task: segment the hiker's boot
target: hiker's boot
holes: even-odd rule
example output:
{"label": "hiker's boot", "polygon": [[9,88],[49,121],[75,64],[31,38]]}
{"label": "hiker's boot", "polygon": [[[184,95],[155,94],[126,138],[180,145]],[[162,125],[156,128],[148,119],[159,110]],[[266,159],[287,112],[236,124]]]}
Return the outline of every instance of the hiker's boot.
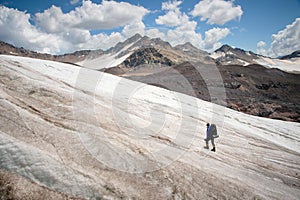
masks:
{"label": "hiker's boot", "polygon": [[216,151],[216,148],[214,147],[210,150],[214,152]]}

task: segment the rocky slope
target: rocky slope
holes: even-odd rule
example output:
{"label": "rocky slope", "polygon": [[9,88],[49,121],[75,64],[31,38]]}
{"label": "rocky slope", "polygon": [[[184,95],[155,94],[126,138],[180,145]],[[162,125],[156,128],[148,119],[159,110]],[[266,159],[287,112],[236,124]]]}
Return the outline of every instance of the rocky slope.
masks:
{"label": "rocky slope", "polygon": [[[74,196],[86,199],[292,199],[299,199],[300,189],[299,179],[300,161],[300,152],[299,123],[286,122],[247,115],[189,96],[107,74],[66,64],[41,60],[0,55],[0,66],[0,175],[9,181],[4,183],[0,181],[1,187],[8,184],[13,188],[21,188],[21,192],[7,189],[13,193],[7,195],[19,195],[23,199],[40,199],[39,193],[48,194],[47,199],[67,198]],[[220,136],[217,142],[217,152],[213,153],[203,149],[205,125],[208,121],[217,124]],[[22,191],[39,191],[30,193],[22,193]]]}
{"label": "rocky slope", "polygon": [[149,64],[158,64],[170,66],[175,64],[174,62],[163,55],[154,48],[144,48],[136,51],[132,54],[122,63],[120,67],[134,68],[138,67],[142,65]]}
{"label": "rocky slope", "polygon": [[[259,65],[250,65],[246,67],[242,66],[234,65],[218,66],[201,64],[192,64],[188,62],[180,65],[176,65],[169,69],[165,69],[153,74],[139,75],[135,75],[127,74],[126,77],[131,79],[165,88],[200,98],[209,101],[213,100],[212,94],[209,93],[207,83],[212,82],[211,84],[222,84],[226,92],[226,100],[218,103],[222,104],[226,103],[227,107],[253,115],[290,121],[300,122],[300,92],[300,74],[290,74],[277,69],[268,69]],[[214,81],[216,76],[204,77],[211,69],[216,67],[217,71],[213,73],[219,73],[223,79],[218,83]],[[192,87],[187,87],[187,84],[183,84],[184,80]]]}

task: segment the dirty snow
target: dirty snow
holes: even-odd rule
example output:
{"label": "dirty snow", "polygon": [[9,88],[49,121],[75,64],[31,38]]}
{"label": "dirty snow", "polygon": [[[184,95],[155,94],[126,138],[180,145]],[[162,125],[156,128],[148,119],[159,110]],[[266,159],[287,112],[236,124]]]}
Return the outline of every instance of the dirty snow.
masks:
{"label": "dirty snow", "polygon": [[[0,55],[0,90],[0,167],[4,169],[21,175],[39,184],[60,192],[85,198],[108,198],[168,199],[172,198],[185,199],[251,199],[255,198],[278,199],[300,199],[299,173],[300,169],[300,124],[251,116],[185,95],[107,74],[66,64],[34,59]],[[217,140],[217,153],[212,153],[203,148],[206,122],[213,122],[217,124],[220,136]]]}

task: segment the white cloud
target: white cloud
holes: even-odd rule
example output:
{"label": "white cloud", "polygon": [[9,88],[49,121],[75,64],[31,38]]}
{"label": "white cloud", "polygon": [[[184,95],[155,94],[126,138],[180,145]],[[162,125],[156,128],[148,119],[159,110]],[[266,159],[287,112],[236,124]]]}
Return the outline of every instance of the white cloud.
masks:
{"label": "white cloud", "polygon": [[267,44],[263,41],[259,41],[257,44],[257,47],[260,48],[264,48],[266,45]]}
{"label": "white cloud", "polygon": [[139,6],[132,5],[126,2],[104,1],[100,4],[96,4],[89,1],[83,1],[82,6],[78,7],[74,10],[67,13],[63,13],[59,7],[53,6],[42,13],[36,13],[36,20],[39,26],[44,30],[48,32],[55,32],[64,30],[66,28],[75,28],[87,30],[110,29],[121,27],[131,23],[134,21],[142,21],[142,19],[149,11],[143,7]]}
{"label": "white cloud", "polygon": [[5,41],[20,47],[28,48],[33,50],[42,52],[46,52],[50,49],[54,51],[59,51],[60,47],[59,43],[65,43],[59,37],[39,31],[38,29],[29,23],[30,15],[24,12],[21,12],[17,10],[8,8],[1,5],[0,10],[0,36],[1,40]]}
{"label": "white cloud", "polygon": [[174,30],[169,30],[165,36],[165,38],[164,39],[174,46],[174,45],[183,44],[189,42],[195,46],[199,48],[201,48],[203,47],[203,43],[202,36],[200,33],[196,33],[195,31],[186,31],[184,32],[180,30],[176,29]]}
{"label": "white cloud", "polygon": [[300,49],[300,18],[297,18],[292,24],[288,25],[287,25],[285,29],[280,31],[276,34],[272,34],[272,40],[271,46],[269,50],[269,55],[274,57],[286,55]]}
{"label": "white cloud", "polygon": [[52,7],[46,10],[42,13],[37,13],[35,17],[36,22],[39,27],[44,31],[48,33],[56,33],[63,32],[63,30],[70,28],[70,25],[74,23],[73,18],[73,17],[68,14],[64,14],[61,9],[61,8],[54,6],[52,6]]}
{"label": "white cloud", "polygon": [[181,5],[182,1],[178,1],[174,0],[174,1],[163,2],[162,5],[162,10],[166,10],[168,12],[164,15],[160,16],[155,20],[157,24],[161,25],[165,25],[173,27],[174,26],[180,26],[178,25],[182,24],[182,19],[183,15],[179,7]]}
{"label": "white cloud", "polygon": [[295,51],[300,49],[300,18],[296,18],[294,22],[291,24],[286,26],[286,28],[280,31],[276,34],[272,34],[272,42],[269,49],[265,49],[267,44],[265,42],[261,41],[257,43],[257,53],[268,56],[273,57],[275,57],[287,55]]}
{"label": "white cloud", "polygon": [[155,20],[157,24],[161,25],[165,25],[173,27],[173,26],[177,26],[181,24],[181,14],[177,12],[173,11],[169,11],[169,12],[162,16],[160,16]]}
{"label": "white cloud", "polygon": [[80,0],[71,0],[70,3],[71,4],[73,5],[78,3]]}
{"label": "white cloud", "polygon": [[266,45],[267,44],[263,41],[259,41],[257,44],[257,48],[256,52],[259,54],[263,55],[267,55],[267,50],[265,49]]}
{"label": "white cloud", "polygon": [[204,21],[208,19],[207,23],[210,24],[214,24],[223,25],[228,22],[234,19],[240,19],[243,13],[242,8],[239,6],[234,6],[233,1],[217,0],[203,0],[196,4],[195,6],[191,13],[194,17],[198,17],[197,16],[201,17],[201,21]]}
{"label": "white cloud", "polygon": [[189,25],[192,27],[188,29],[190,30],[194,30],[197,24],[195,21],[190,21],[188,16],[185,13],[181,12],[179,6],[181,5],[182,1],[179,1],[175,0],[173,1],[163,2],[162,5],[162,10],[166,10],[167,11],[165,15],[159,16],[158,17],[155,21],[156,23],[160,25],[164,25],[172,27],[176,27],[181,26],[187,27]]}
{"label": "white cloud", "polygon": [[213,28],[205,32],[204,48],[209,51],[215,50],[221,46],[221,43],[219,41],[224,38],[229,34],[230,34],[230,30],[227,28]]}
{"label": "white cloud", "polygon": [[173,1],[163,2],[162,5],[162,9],[164,10],[175,11],[180,9],[178,8],[182,3],[182,1],[173,0],[175,1],[171,2]]}
{"label": "white cloud", "polygon": [[150,28],[152,29],[149,29],[145,31],[145,35],[151,38],[162,38],[162,40],[165,36],[165,34],[159,30],[155,28]]}
{"label": "white cloud", "polygon": [[197,22],[195,21],[190,21],[189,17],[185,14],[182,14],[180,26],[178,26],[177,30],[186,31],[195,31],[195,30],[197,26]]}
{"label": "white cloud", "polygon": [[122,33],[128,38],[138,33],[142,35],[144,35],[145,30],[145,26],[143,22],[142,21],[138,21],[127,25],[123,28]]}
{"label": "white cloud", "polygon": [[173,29],[168,29],[170,30],[164,32],[160,32],[161,34],[159,35],[165,35],[161,38],[167,41],[172,45],[182,44],[188,42],[192,43],[194,45],[199,48],[201,48],[203,43],[201,34],[196,32],[195,30],[197,25],[197,21],[191,21],[186,13],[181,12],[179,6],[181,5],[182,1],[178,1],[174,0],[176,1],[172,1],[164,2],[162,4],[162,10],[163,10],[167,11],[165,15],[160,16],[155,20],[157,24],[161,25],[165,25],[171,27],[176,27]]}
{"label": "white cloud", "polygon": [[[165,15],[160,16],[156,19],[156,23],[160,25],[164,25],[172,27],[176,27],[167,31],[162,38],[167,41],[172,45],[182,44],[188,42],[201,49],[213,50],[221,46],[220,40],[226,37],[231,31],[227,28],[214,28],[210,30],[205,33],[205,40],[202,39],[202,35],[200,33],[196,32],[197,22],[190,19],[186,13],[181,12],[179,7],[183,1],[170,1],[162,3],[162,9],[167,11]],[[232,2],[224,2],[228,5],[232,6]],[[204,3],[207,3],[206,0],[204,0]]]}

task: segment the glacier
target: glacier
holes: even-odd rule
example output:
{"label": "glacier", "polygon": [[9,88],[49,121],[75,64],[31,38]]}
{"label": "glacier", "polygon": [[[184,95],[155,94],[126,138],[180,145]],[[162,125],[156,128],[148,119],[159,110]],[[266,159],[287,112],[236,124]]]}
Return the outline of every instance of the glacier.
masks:
{"label": "glacier", "polygon": [[[0,55],[0,139],[0,168],[9,172],[17,174],[37,184],[58,192],[87,199],[120,199],[124,198],[151,199],[300,199],[300,172],[300,124],[258,117],[245,114],[208,102],[193,97],[97,71],[63,63],[21,57]],[[217,153],[204,149],[205,126],[207,122],[216,122],[220,136],[217,140]]]}

